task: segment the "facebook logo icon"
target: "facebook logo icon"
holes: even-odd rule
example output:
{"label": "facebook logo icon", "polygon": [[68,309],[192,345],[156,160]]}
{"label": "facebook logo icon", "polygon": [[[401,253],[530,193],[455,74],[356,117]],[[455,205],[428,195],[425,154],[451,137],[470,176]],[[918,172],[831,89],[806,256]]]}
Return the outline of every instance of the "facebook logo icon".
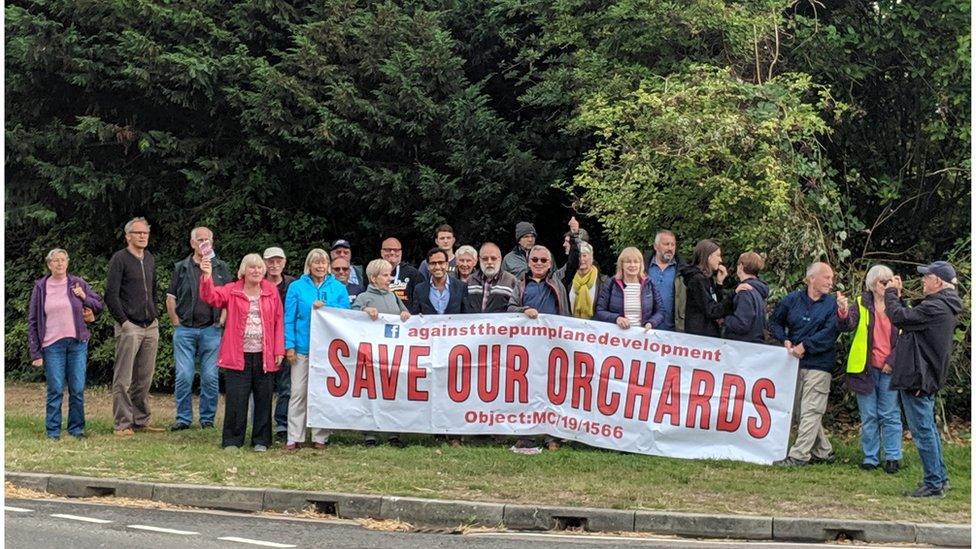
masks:
{"label": "facebook logo icon", "polygon": [[399,325],[385,324],[385,338],[399,338],[399,333],[400,327]]}

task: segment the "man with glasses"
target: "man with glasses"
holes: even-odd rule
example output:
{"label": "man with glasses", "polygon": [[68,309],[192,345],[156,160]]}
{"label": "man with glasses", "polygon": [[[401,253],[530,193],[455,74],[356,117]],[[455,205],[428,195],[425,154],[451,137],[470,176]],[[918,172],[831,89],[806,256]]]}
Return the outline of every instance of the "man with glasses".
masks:
{"label": "man with glasses", "polygon": [[508,312],[524,312],[526,316],[533,319],[537,318],[540,313],[545,314],[569,316],[568,300],[565,287],[561,281],[553,275],[552,260],[552,253],[544,246],[537,245],[532,247],[528,254],[528,271],[519,282],[509,302]]}
{"label": "man with glasses", "polygon": [[[193,422],[192,393],[196,361],[200,362],[200,382],[199,421],[202,428],[213,428],[219,393],[219,380],[216,360],[222,333],[223,319],[222,309],[212,307],[198,296],[199,283],[202,273],[200,265],[205,258],[204,254],[213,254],[213,234],[207,227],[195,227],[190,233],[191,254],[174,264],[174,271],[166,297],[167,312],[173,326],[173,353],[175,365],[175,384],[176,418],[169,430],[176,431],[188,429]],[[221,286],[232,281],[228,265],[215,257],[211,259],[214,286]]]}
{"label": "man with glasses", "polygon": [[390,263],[392,267],[390,289],[409,309],[415,286],[424,278],[417,269],[402,261],[402,246],[398,238],[390,237],[382,241],[381,248],[381,258]]}
{"label": "man with glasses", "polygon": [[448,275],[448,260],[446,252],[439,248],[432,248],[427,255],[427,263],[431,277],[417,284],[408,307],[411,314],[432,315],[464,313],[464,298],[468,292],[466,283]]}
{"label": "man with glasses", "polygon": [[345,285],[350,301],[350,307],[359,294],[364,292],[367,289],[361,284],[351,282],[350,278],[352,273],[354,272],[352,267],[347,259],[338,256],[336,259],[332,260],[330,269],[334,277],[340,282]]}
{"label": "man with glasses", "polygon": [[886,285],[885,294],[886,313],[894,326],[901,330],[897,342],[890,389],[900,391],[905,416],[923,467],[923,481],[916,490],[905,494],[910,497],[943,497],[948,487],[948,473],[942,454],[940,435],[935,418],[935,395],[943,386],[952,351],[954,332],[964,305],[956,289],[956,271],[949,262],[937,261],[929,265],[917,267],[918,272],[923,275],[923,298],[910,308],[904,306],[900,299],[903,283],[897,275]]}
{"label": "man with glasses", "polygon": [[490,313],[507,312],[509,302],[519,281],[513,275],[500,269],[502,258],[499,246],[491,242],[485,242],[479,250],[479,261],[480,271],[475,270],[468,279],[468,291],[465,300],[465,310],[469,313]]}
{"label": "man with glasses", "polygon": [[354,284],[365,286],[369,283],[364,275],[363,265],[352,264],[351,253],[351,245],[348,240],[342,239],[335,240],[330,249],[330,261],[339,258],[345,259],[350,264],[351,268],[349,275],[350,281]]}
{"label": "man with glasses", "polygon": [[[509,301],[508,312],[523,312],[529,319],[536,319],[540,313],[552,315],[570,316],[567,293],[563,284],[553,273],[551,252],[545,246],[535,245],[527,253],[528,271],[520,281]],[[557,450],[560,444],[559,440],[547,434],[543,441],[549,451]],[[532,437],[520,437],[515,446],[521,448],[535,447],[536,443]]]}
{"label": "man with glasses", "polygon": [[147,250],[151,228],[144,217],[136,217],[125,224],[124,231],[127,246],[113,255],[109,263],[104,301],[115,321],[115,361],[112,387],[113,399],[114,431],[116,436],[125,437],[132,436],[136,431],[157,432],[164,430],[149,425],[151,415],[148,400],[148,394],[154,372],[159,336],[155,296],[156,284],[153,255]]}

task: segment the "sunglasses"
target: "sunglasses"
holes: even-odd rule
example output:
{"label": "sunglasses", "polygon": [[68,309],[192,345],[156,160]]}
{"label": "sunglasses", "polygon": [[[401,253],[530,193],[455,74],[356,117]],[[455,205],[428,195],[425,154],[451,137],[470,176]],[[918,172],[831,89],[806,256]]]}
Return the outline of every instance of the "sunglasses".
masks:
{"label": "sunglasses", "polygon": [[549,259],[547,258],[533,257],[529,260],[533,263],[548,263]]}
{"label": "sunglasses", "polygon": [[331,269],[335,272],[346,272],[350,271],[350,267],[334,267]]}

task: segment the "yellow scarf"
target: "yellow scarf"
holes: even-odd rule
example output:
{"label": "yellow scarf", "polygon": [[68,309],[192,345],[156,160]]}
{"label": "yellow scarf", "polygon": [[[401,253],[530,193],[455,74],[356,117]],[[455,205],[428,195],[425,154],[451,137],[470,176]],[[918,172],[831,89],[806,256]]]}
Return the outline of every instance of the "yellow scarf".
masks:
{"label": "yellow scarf", "polygon": [[572,311],[572,315],[577,318],[588,319],[592,318],[594,311],[594,304],[591,296],[590,291],[594,286],[598,278],[598,270],[596,266],[592,266],[586,275],[582,275],[578,270],[573,279],[573,288],[576,293],[576,296]]}

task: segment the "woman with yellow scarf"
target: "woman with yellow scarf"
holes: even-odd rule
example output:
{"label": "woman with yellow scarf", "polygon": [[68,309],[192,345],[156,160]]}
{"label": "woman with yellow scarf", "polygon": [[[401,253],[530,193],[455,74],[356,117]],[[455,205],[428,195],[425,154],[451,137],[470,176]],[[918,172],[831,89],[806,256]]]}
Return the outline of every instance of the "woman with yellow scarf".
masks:
{"label": "woman with yellow scarf", "polygon": [[591,319],[594,315],[596,302],[602,287],[606,284],[608,277],[600,272],[597,266],[593,262],[593,248],[588,242],[580,242],[579,265],[569,288],[569,296],[571,313],[573,317],[583,319]]}

